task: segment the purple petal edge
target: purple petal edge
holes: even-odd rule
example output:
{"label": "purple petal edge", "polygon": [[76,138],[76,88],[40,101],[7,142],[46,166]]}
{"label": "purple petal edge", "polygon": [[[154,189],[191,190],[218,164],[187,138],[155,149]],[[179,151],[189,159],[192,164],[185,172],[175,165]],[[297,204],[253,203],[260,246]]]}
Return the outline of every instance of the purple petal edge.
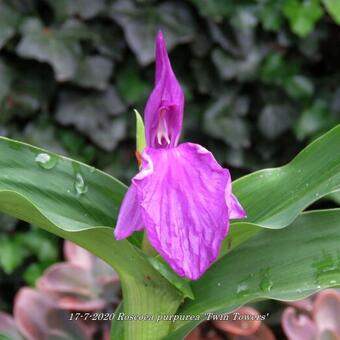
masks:
{"label": "purple petal edge", "polygon": [[226,203],[228,207],[229,215],[229,219],[243,219],[247,217],[245,210],[243,208],[236,197],[233,193],[230,193],[228,196],[226,193]]}
{"label": "purple petal edge", "polygon": [[114,231],[114,235],[117,240],[120,240],[129,237],[133,232],[142,230],[144,226],[140,206],[138,200],[136,188],[133,183],[128,189],[127,193],[126,193],[121,206],[118,217],[116,226]]}

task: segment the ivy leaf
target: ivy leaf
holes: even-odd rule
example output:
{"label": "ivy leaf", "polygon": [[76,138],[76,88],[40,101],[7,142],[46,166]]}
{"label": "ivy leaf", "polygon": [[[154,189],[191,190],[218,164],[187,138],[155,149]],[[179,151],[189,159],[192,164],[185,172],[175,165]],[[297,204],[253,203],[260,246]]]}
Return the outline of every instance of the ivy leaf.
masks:
{"label": "ivy leaf", "polygon": [[235,78],[242,81],[243,80],[252,79],[256,75],[256,71],[259,64],[262,58],[261,53],[255,49],[251,50],[248,54],[244,56],[244,59],[240,58],[234,58],[230,57],[221,50],[217,49],[212,52],[212,59],[222,79],[228,80]]}
{"label": "ivy leaf", "polygon": [[277,31],[281,28],[282,24],[282,0],[270,1],[270,0],[262,3],[260,7],[259,14],[260,20],[265,30],[273,31]]}
{"label": "ivy leaf", "polygon": [[[18,65],[10,63],[8,64],[0,63],[0,70],[2,77],[2,81],[0,85],[0,103],[3,117],[7,117],[9,118],[14,116],[21,117],[31,117],[42,107],[48,102],[55,89],[55,84],[52,70],[46,65],[39,65],[39,67],[35,64],[31,65],[21,64]],[[25,77],[21,76],[25,73]]]}
{"label": "ivy leaf", "polygon": [[10,239],[5,235],[1,235],[0,240],[0,265],[6,274],[11,274],[15,269],[21,265],[28,253],[26,249],[21,246],[20,242],[17,241],[17,239]]}
{"label": "ivy leaf", "polygon": [[81,132],[89,138],[96,144],[107,151],[112,151],[120,140],[125,136],[126,122],[121,118],[112,118],[123,112],[125,108],[115,89],[111,87],[105,93],[90,93],[86,95],[80,92],[70,90],[61,92],[59,103],[56,112],[56,120],[61,124],[67,126],[75,126],[77,130]]}
{"label": "ivy leaf", "polygon": [[116,79],[117,79],[117,86],[118,90],[125,102],[131,105],[141,103],[146,101],[147,97],[151,90],[150,83],[145,81],[141,76],[140,68],[139,68],[137,63],[133,62],[126,62],[126,64],[119,68]]}
{"label": "ivy leaf", "polygon": [[319,0],[306,0],[302,1],[296,0],[285,0],[283,7],[283,12],[289,21],[292,31],[302,38],[309,34],[313,30],[316,23],[319,20],[323,13],[322,9],[320,5]]}
{"label": "ivy leaf", "polygon": [[339,117],[332,116],[332,112],[325,101],[321,99],[317,99],[313,104],[302,112],[295,126],[295,132],[298,139],[302,140],[306,138],[306,137],[317,136],[320,131],[325,130],[337,123]]}
{"label": "ivy leaf", "polygon": [[65,0],[60,0],[56,1],[52,0],[46,0],[53,9],[58,20],[62,21],[66,18],[70,16],[74,16],[76,15],[84,19],[90,19],[96,16],[102,12],[105,8],[105,0],[95,0],[97,1],[89,0],[71,0],[73,1]]}
{"label": "ivy leaf", "polygon": [[236,2],[235,0],[231,1],[209,0],[191,0],[192,3],[197,7],[200,12],[202,16],[215,18],[214,19],[217,21],[221,21],[223,17],[229,16],[232,13],[236,6]]}
{"label": "ivy leaf", "polygon": [[296,116],[296,112],[294,111],[294,107],[288,104],[267,104],[263,109],[259,117],[258,122],[259,128],[263,135],[270,139],[275,139],[283,133],[290,128],[294,121]]}
{"label": "ivy leaf", "polygon": [[24,23],[21,28],[23,36],[16,49],[17,53],[22,57],[35,59],[41,62],[46,62],[50,64],[54,70],[57,81],[63,81],[72,79],[78,67],[78,60],[81,55],[81,51],[78,37],[73,36],[67,32],[68,27],[57,29],[43,27],[42,23],[36,18],[29,18]]}
{"label": "ivy leaf", "polygon": [[108,86],[110,78],[112,74],[113,68],[113,63],[110,59],[100,56],[88,56],[83,59],[79,64],[73,80],[75,83],[84,87],[94,88],[100,90],[105,90]]}
{"label": "ivy leaf", "polygon": [[166,37],[168,50],[170,50],[178,44],[191,41],[194,37],[195,27],[192,14],[189,8],[184,4],[180,2],[164,2],[157,7],[153,6],[137,6],[130,0],[118,0],[111,5],[110,16],[121,26],[124,31],[126,39],[131,49],[132,49],[141,65],[146,65],[154,60],[154,42],[157,31],[161,29]]}
{"label": "ivy leaf", "polygon": [[66,155],[67,153],[64,148],[61,144],[57,137],[57,128],[50,120],[42,119],[41,118],[27,124],[22,134],[17,134],[19,135],[14,134],[13,137],[20,138],[24,138],[24,141],[31,144],[35,144],[50,150],[54,152]]}
{"label": "ivy leaf", "polygon": [[11,85],[13,76],[13,74],[8,66],[0,59],[0,72],[1,76],[0,87],[0,106],[2,106],[1,101],[6,97],[10,90]]}
{"label": "ivy leaf", "polygon": [[88,25],[88,27],[91,31],[93,35],[93,42],[94,47],[101,55],[121,61],[122,60],[124,51],[126,47],[126,43],[124,39],[121,39],[121,32],[120,28],[113,22],[91,21]]}
{"label": "ivy leaf", "polygon": [[15,34],[19,21],[20,17],[13,9],[3,2],[0,2],[0,49],[4,46],[7,41]]}
{"label": "ivy leaf", "polygon": [[221,139],[225,141],[225,143],[235,148],[245,148],[250,146],[250,130],[246,121],[240,117],[247,112],[249,103],[247,101],[241,102],[235,99],[234,93],[222,95],[217,101],[208,108],[204,115],[205,122],[204,124],[206,132],[212,136]]}
{"label": "ivy leaf", "polygon": [[339,26],[340,24],[340,2],[337,0],[323,0],[323,4],[324,4],[328,12]]}

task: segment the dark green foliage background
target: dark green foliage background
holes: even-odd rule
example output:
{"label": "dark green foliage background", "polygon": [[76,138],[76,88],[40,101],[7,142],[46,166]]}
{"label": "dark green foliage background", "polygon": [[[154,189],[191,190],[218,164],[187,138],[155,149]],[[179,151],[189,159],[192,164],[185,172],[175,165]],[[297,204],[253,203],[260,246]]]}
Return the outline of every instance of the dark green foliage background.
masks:
{"label": "dark green foliage background", "polygon": [[[199,143],[212,150],[219,161],[233,170],[233,178],[257,169],[280,165],[288,161],[308,142],[340,121],[340,6],[338,0],[259,0],[255,1],[189,0],[156,1],[148,0],[0,0],[0,135],[22,140],[92,164],[127,182],[137,170],[134,158],[135,128],[133,107],[142,112],[153,83],[154,38],[158,29],[162,29],[166,37],[173,66],[186,95],[185,119],[182,140]],[[57,244],[54,238],[31,227],[0,215],[0,291],[15,290],[24,280],[31,285],[47,265],[58,259]],[[0,300],[0,308],[8,308],[9,297]]]}

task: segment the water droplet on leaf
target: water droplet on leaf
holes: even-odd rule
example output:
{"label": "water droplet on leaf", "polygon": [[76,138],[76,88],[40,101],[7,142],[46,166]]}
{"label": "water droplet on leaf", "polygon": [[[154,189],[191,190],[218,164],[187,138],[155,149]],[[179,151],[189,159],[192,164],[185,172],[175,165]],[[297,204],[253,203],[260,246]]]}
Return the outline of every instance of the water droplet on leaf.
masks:
{"label": "water droplet on leaf", "polygon": [[248,292],[248,285],[246,283],[242,283],[238,285],[237,290],[237,294],[241,294],[246,292],[247,290]]}
{"label": "water droplet on leaf", "polygon": [[271,291],[271,290],[273,286],[273,282],[270,277],[269,272],[269,270],[266,270],[263,275],[263,277],[260,283],[260,289],[263,291],[267,291],[267,292]]}
{"label": "water droplet on leaf", "polygon": [[49,170],[53,168],[54,168],[57,163],[57,158],[54,156],[50,155],[46,153],[39,153],[35,158],[35,160],[39,165],[41,168]]}
{"label": "water droplet on leaf", "polygon": [[77,173],[76,176],[74,185],[76,190],[77,194],[81,195],[86,193],[88,189],[88,188],[83,177],[80,173]]}

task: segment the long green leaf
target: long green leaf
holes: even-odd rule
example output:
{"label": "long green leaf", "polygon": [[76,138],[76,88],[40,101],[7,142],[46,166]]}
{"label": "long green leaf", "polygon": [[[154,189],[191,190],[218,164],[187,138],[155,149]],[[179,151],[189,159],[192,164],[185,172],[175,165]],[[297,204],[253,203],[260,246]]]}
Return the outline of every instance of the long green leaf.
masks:
{"label": "long green leaf", "polygon": [[[305,212],[288,227],[279,230],[263,229],[255,236],[235,249],[215,263],[200,280],[192,283],[192,287],[195,297],[194,301],[186,300],[179,313],[183,314],[198,315],[210,312],[229,312],[250,301],[261,299],[294,300],[303,298],[310,295],[319,290],[340,284],[340,209]],[[177,324],[178,329],[165,339],[179,339],[198,322],[194,323]]]}
{"label": "long green leaf", "polygon": [[[113,238],[112,227],[114,226],[118,208],[126,188],[120,182],[96,169],[72,160],[26,144],[0,137],[0,211],[37,225],[59,236],[72,241],[87,249],[113,266],[119,274],[122,282],[123,293],[125,297],[124,310],[127,314],[145,314],[151,312],[155,314],[172,313],[176,311],[181,300],[181,294],[150,265],[145,255],[127,240],[117,241]],[[143,330],[143,339],[151,339],[154,331],[160,336],[167,333],[171,323],[161,322],[159,323],[124,322],[124,339],[132,338]]]}
{"label": "long green leaf", "polygon": [[[126,188],[121,182],[102,172],[79,162],[33,147],[29,145],[1,137],[0,142],[0,191],[5,205],[6,195],[13,192],[24,197],[39,210],[40,214],[52,223],[65,230],[74,231],[101,226],[114,226],[118,208],[125,192]],[[23,209],[11,201],[11,205],[6,207],[14,212],[21,209],[19,217],[38,224],[36,220],[31,221],[33,217],[28,209]]]}
{"label": "long green leaf", "polygon": [[246,209],[248,218],[247,222],[254,223],[260,226],[268,228],[281,228],[288,225],[308,206],[322,197],[332,192],[340,189],[340,125],[334,128],[313,142],[295,157],[291,162],[284,166],[279,168],[262,170],[241,178],[233,183],[233,190]]}

